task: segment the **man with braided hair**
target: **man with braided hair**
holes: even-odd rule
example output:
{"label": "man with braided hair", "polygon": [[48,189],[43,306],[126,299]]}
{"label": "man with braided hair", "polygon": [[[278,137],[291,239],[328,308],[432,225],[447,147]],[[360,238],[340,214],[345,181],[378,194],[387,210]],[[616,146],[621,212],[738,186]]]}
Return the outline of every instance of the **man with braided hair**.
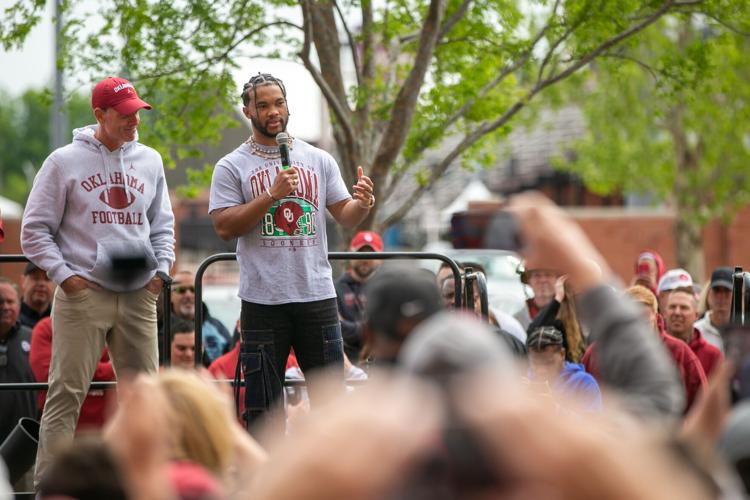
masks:
{"label": "man with braided hair", "polygon": [[[240,269],[241,327],[241,357],[247,385],[245,400],[249,425],[273,405],[282,394],[284,368],[291,346],[306,376],[323,366],[334,366],[343,376],[343,345],[331,268],[327,256],[325,209],[344,227],[353,228],[365,218],[374,204],[373,183],[358,166],[358,179],[350,195],[340,173],[338,165],[331,155],[297,138],[291,138],[289,145],[290,168],[282,164],[281,153],[276,141],[277,134],[285,132],[290,114],[283,82],[269,74],[258,74],[245,84],[242,91],[243,111],[252,124],[252,134],[246,142],[217,162],[212,179],[209,210],[217,234],[224,240],[238,238],[237,257]],[[310,386],[311,400],[316,403],[316,386]]]}

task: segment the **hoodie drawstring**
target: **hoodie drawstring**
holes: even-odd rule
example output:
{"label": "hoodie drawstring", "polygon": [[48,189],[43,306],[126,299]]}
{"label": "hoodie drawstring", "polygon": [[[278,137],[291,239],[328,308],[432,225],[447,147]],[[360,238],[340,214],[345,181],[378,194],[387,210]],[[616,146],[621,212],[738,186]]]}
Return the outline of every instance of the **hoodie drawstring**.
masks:
{"label": "hoodie drawstring", "polygon": [[98,144],[98,148],[101,155],[104,166],[105,172],[106,196],[110,195],[111,191],[109,171],[107,159],[107,155],[105,149],[106,147],[102,144]]}
{"label": "hoodie drawstring", "polygon": [[[104,166],[105,172],[105,180],[107,196],[110,196],[112,192],[111,191],[110,172],[107,159],[107,155],[106,148],[103,144],[99,144],[98,148],[101,155]],[[124,164],[124,145],[119,147],[119,164],[122,182],[125,183],[126,175]]]}

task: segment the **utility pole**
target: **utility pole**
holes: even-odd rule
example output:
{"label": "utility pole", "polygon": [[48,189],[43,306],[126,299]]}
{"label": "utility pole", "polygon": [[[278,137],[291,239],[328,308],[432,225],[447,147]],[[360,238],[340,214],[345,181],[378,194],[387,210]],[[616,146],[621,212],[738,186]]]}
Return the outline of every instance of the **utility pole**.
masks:
{"label": "utility pole", "polygon": [[63,68],[60,67],[59,62],[62,56],[61,43],[63,21],[62,14],[62,6],[63,0],[55,0],[55,7],[54,64],[54,99],[50,114],[50,149],[53,150],[63,146],[67,142],[67,115],[64,109],[64,103],[63,94],[64,90],[63,77]]}

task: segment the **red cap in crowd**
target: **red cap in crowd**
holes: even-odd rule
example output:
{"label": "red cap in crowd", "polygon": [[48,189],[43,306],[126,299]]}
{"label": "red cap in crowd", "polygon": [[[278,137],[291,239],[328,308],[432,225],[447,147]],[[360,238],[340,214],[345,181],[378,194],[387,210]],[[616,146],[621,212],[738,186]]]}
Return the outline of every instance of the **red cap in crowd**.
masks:
{"label": "red cap in crowd", "polygon": [[91,101],[93,110],[94,108],[106,109],[112,107],[118,112],[124,115],[130,115],[143,108],[150,110],[153,107],[139,98],[133,85],[126,79],[114,77],[109,77],[100,81],[93,89]]}
{"label": "red cap in crowd", "polygon": [[361,231],[356,233],[351,242],[350,247],[350,251],[357,251],[366,246],[371,247],[374,251],[379,252],[383,251],[383,241],[379,234],[373,231]]}

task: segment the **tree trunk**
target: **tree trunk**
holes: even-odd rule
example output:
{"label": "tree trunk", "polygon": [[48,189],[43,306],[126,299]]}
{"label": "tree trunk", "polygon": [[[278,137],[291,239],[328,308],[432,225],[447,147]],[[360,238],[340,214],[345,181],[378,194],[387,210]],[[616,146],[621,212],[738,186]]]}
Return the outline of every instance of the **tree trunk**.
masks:
{"label": "tree trunk", "polygon": [[674,224],[674,233],[676,249],[676,254],[678,266],[686,269],[697,283],[703,281],[705,277],[704,254],[702,243],[702,229],[700,225],[690,219],[689,215],[681,215],[686,213],[678,208],[677,213],[677,217]]}

